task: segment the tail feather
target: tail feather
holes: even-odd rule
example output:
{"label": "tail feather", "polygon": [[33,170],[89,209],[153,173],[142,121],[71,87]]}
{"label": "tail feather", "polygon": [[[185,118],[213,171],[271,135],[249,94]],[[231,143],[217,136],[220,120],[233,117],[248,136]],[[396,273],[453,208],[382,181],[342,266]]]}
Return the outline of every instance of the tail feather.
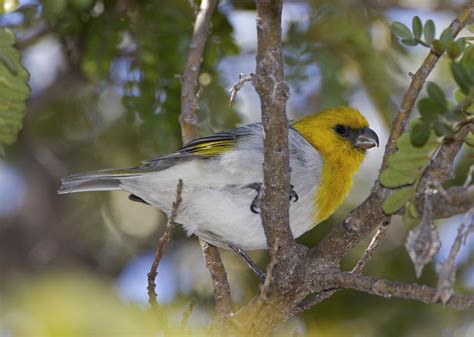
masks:
{"label": "tail feather", "polygon": [[63,194],[79,192],[98,191],[107,191],[120,190],[121,179],[129,178],[140,175],[143,172],[139,172],[131,170],[103,170],[101,171],[75,174],[61,179],[61,185],[58,191],[59,194]]}

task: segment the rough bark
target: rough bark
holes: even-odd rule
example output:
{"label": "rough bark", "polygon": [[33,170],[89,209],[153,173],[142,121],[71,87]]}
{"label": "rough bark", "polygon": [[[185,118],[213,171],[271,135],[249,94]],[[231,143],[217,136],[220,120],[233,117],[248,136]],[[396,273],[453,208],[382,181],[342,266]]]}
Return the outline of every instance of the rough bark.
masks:
{"label": "rough bark", "polygon": [[[219,0],[202,0],[199,10],[196,17],[192,39],[184,72],[182,76],[181,105],[181,113],[180,120],[183,143],[186,143],[194,139],[198,136],[197,127],[197,116],[196,112],[197,104],[198,80],[204,48],[209,34],[211,23],[211,18]],[[210,272],[216,301],[216,310],[219,317],[229,316],[232,311],[232,304],[230,294],[230,287],[227,278],[227,274],[221,259],[220,254],[217,248],[200,239],[200,243],[207,266]]]}

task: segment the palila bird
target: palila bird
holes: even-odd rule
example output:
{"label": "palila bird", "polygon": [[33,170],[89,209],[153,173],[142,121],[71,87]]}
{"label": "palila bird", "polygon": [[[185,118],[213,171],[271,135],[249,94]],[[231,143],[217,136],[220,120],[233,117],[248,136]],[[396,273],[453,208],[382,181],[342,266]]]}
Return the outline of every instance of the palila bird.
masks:
{"label": "palila bird", "polygon": [[[174,153],[144,162],[142,166],[126,169],[116,169],[76,174],[63,178],[59,193],[123,190],[130,193],[131,200],[142,201],[162,210],[169,216],[176,193],[176,186],[179,179],[183,180],[182,201],[176,220],[186,229],[188,234],[193,234],[216,246],[232,249],[247,259],[243,251],[268,248],[258,209],[263,178],[263,132],[261,123],[255,123],[193,140]],[[289,125],[289,152],[291,172],[290,211],[290,226],[295,238],[300,236],[331,215],[343,201],[351,188],[353,177],[363,160],[366,150],[379,145],[377,134],[369,128],[367,120],[353,107],[338,107],[309,115]]]}

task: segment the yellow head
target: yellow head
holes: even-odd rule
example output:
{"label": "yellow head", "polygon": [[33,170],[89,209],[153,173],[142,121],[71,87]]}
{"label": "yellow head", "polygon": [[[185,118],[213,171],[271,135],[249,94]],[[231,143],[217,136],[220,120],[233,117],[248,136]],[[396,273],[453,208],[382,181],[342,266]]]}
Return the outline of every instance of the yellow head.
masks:
{"label": "yellow head", "polygon": [[314,219],[316,224],[328,218],[342,202],[350,189],[353,176],[363,161],[366,150],[380,144],[376,133],[368,127],[368,122],[357,110],[351,107],[337,107],[309,115],[296,122],[291,126],[298,132],[321,154],[324,163],[319,187],[317,191]]}

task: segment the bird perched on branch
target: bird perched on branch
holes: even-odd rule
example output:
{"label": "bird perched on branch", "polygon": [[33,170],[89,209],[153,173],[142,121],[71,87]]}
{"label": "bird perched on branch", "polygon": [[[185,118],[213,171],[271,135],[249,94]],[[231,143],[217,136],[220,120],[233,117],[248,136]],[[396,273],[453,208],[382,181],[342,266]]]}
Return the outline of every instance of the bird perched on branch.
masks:
{"label": "bird perched on branch", "polygon": [[[259,205],[263,179],[263,132],[261,123],[255,123],[193,140],[174,153],[144,162],[142,166],[126,169],[116,169],[77,174],[64,178],[59,193],[123,190],[130,193],[130,199],[144,202],[162,210],[169,215],[176,195],[176,185],[179,179],[183,180],[182,202],[175,221],[182,224],[189,234],[195,234],[213,245],[234,250],[242,255],[245,250],[265,249],[267,244],[259,213]],[[363,160],[366,150],[379,145],[377,134],[368,127],[368,122],[356,109],[349,107],[338,107],[309,115],[289,125],[289,154],[291,171],[290,212],[290,224],[294,237],[298,237],[329,217],[343,201],[351,186],[353,177]]]}

